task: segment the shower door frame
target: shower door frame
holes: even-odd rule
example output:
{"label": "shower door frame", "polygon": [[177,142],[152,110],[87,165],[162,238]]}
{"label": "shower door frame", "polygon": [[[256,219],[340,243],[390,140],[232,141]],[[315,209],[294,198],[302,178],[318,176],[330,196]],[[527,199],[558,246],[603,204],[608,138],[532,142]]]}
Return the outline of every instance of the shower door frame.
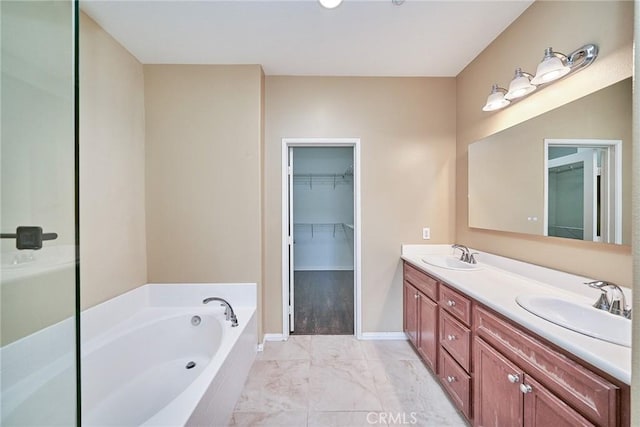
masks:
{"label": "shower door frame", "polygon": [[282,302],[282,339],[288,339],[290,332],[290,252],[293,248],[292,236],[289,235],[289,221],[290,215],[289,176],[293,172],[289,170],[289,149],[295,147],[349,147],[353,148],[354,222],[354,331],[356,338],[362,339],[361,306],[361,196],[360,173],[360,138],[282,138],[281,184],[282,212]]}

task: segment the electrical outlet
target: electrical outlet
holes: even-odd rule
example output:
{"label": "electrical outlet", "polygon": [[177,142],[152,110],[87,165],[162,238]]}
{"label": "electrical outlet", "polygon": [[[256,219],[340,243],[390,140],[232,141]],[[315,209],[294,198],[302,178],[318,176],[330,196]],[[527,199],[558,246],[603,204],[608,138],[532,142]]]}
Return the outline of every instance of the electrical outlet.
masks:
{"label": "electrical outlet", "polygon": [[422,229],[422,237],[425,241],[426,240],[430,239],[430,228],[427,227]]}

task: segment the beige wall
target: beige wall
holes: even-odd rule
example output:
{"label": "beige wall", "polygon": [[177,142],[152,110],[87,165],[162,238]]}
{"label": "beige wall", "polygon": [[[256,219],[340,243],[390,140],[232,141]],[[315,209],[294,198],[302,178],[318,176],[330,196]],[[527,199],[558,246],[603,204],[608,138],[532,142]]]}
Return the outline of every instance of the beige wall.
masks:
{"label": "beige wall", "polygon": [[452,242],[454,231],[455,133],[455,80],[451,78],[355,78],[323,77],[268,77],[266,79],[265,176],[265,267],[264,314],[265,332],[278,333],[282,332],[281,219],[281,139],[287,137],[357,137],[361,139],[362,229],[362,332],[402,331],[402,307],[400,245],[404,243],[421,243],[421,228],[430,225],[432,232],[432,243]]}
{"label": "beige wall", "polygon": [[262,71],[260,66],[172,65],[145,65],[146,147],[146,190],[148,277],[150,282],[244,282],[261,283],[261,193]]}
{"label": "beige wall", "polygon": [[135,58],[86,15],[81,14],[80,31],[80,194],[81,292],[82,309],[90,307],[146,283],[147,267],[144,196],[145,192],[144,160],[145,128],[143,67]]}
{"label": "beige wall", "polygon": [[[619,246],[474,229],[468,228],[467,148],[470,143],[480,139],[631,76],[633,20],[633,2],[551,2],[543,1],[534,3],[457,77],[457,97],[456,240],[475,248],[541,265],[611,281],[627,286],[631,286],[631,258],[629,246]],[[492,83],[508,84],[516,67],[520,66],[526,71],[533,72],[547,46],[566,53],[586,43],[596,43],[600,48],[600,55],[594,64],[573,76],[537,93],[506,109],[493,113],[481,112]],[[566,25],[570,21],[581,25]]]}

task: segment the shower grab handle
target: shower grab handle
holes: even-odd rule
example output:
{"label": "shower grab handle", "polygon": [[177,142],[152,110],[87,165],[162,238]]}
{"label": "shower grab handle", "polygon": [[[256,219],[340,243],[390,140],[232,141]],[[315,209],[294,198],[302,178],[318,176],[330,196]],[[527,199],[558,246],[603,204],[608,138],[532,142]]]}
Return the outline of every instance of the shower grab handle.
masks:
{"label": "shower grab handle", "polygon": [[43,233],[42,227],[36,226],[18,226],[15,233],[0,233],[0,239],[16,239],[16,248],[19,250],[38,250],[43,247],[42,243],[43,241],[54,240],[58,238],[58,233]]}

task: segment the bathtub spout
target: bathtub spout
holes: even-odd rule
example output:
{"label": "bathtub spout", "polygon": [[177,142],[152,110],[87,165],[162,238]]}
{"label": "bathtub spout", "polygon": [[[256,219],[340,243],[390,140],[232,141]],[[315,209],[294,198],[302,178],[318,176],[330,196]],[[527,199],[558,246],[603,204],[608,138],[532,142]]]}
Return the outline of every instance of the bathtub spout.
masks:
{"label": "bathtub spout", "polygon": [[222,298],[218,297],[208,297],[203,300],[203,304],[206,304],[212,301],[216,301],[221,302],[221,306],[225,306],[225,312],[226,320],[231,321],[231,327],[237,327],[238,323],[237,318],[229,302]]}

